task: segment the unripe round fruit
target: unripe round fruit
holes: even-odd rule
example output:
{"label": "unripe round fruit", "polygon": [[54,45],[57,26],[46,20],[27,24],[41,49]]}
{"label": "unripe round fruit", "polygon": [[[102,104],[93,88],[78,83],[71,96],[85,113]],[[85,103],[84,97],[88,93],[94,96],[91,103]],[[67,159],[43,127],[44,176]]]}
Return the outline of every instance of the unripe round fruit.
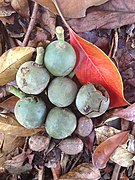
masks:
{"label": "unripe round fruit", "polygon": [[75,82],[68,78],[64,77],[58,77],[54,79],[50,84],[48,88],[48,97],[51,102],[58,107],[65,107],[71,104],[74,100],[76,96],[77,92],[77,84],[76,86]]}
{"label": "unripe round fruit", "polygon": [[64,45],[62,48],[59,44],[58,41],[54,41],[47,46],[45,54],[44,61],[45,65],[49,72],[55,76],[65,76],[69,74],[73,69],[76,63],[76,56],[75,52],[73,48],[69,43],[65,42],[64,41]]}
{"label": "unripe round fruit", "polygon": [[46,112],[46,106],[44,102],[40,99],[36,97],[26,97],[21,99],[16,103],[14,111],[15,115],[16,118],[19,123],[26,128],[30,129],[31,128],[37,128],[41,126],[45,120]]}
{"label": "unripe round fruit", "polygon": [[47,133],[52,137],[56,139],[61,139],[66,138],[66,137],[71,135],[75,129],[76,127],[76,116],[68,109],[64,109],[56,107],[52,108],[54,109],[51,109],[47,116],[45,125]]}
{"label": "unripe round fruit", "polygon": [[47,86],[50,79],[50,76],[46,69],[43,67],[38,66],[37,64],[32,61],[28,61],[30,62],[25,62],[25,63],[21,65],[17,72],[16,77],[16,81],[19,88],[24,92],[28,94],[36,94],[34,95],[41,93],[46,87]]}
{"label": "unripe round fruit", "polygon": [[99,86],[91,84],[86,84],[88,85],[83,85],[79,90],[76,99],[76,105],[78,110],[84,115],[85,115],[90,118],[91,117],[97,117],[104,113],[107,109],[108,109],[110,101],[108,93],[103,86],[99,85]]}

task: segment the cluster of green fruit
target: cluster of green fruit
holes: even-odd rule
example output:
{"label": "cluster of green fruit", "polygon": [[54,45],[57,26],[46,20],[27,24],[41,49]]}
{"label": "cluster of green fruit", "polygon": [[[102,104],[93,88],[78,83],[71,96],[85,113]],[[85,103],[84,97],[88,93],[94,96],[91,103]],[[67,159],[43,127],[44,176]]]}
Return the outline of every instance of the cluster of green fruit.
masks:
{"label": "cluster of green fruit", "polygon": [[[27,128],[39,128],[45,121],[46,132],[52,137],[57,139],[61,139],[71,135],[76,128],[77,124],[77,118],[75,114],[70,110],[70,105],[75,101],[76,106],[79,112],[84,115],[88,117],[96,117],[104,113],[107,109],[109,105],[109,97],[107,91],[101,86],[97,86],[90,84],[84,85],[79,89],[74,81],[67,76],[73,71],[76,63],[76,54],[72,46],[68,43],[64,41],[64,32],[63,28],[58,26],[56,29],[56,35],[58,40],[54,41],[47,46],[45,54],[44,53],[44,47],[37,47],[37,54],[35,62],[32,61],[26,62],[20,66],[16,75],[16,81],[18,86],[21,91],[12,86],[8,87],[8,91],[9,91],[19,97],[20,99],[16,104],[14,111],[16,118],[21,125]],[[46,103],[40,98],[36,96],[45,90],[46,89],[49,101],[55,106],[47,113]],[[44,60],[45,67],[42,65]]]}

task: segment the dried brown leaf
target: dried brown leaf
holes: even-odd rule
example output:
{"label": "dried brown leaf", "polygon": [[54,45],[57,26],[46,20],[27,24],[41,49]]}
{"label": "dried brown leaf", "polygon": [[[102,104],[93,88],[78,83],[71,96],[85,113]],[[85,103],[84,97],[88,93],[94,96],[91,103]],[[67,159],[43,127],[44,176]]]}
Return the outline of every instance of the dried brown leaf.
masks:
{"label": "dried brown leaf", "polygon": [[0,7],[8,6],[10,4],[4,0],[0,0]]}
{"label": "dried brown leaf", "polygon": [[121,146],[117,148],[114,152],[110,158],[112,161],[118,164],[123,167],[128,167],[133,165],[133,159],[132,159],[134,155],[127,150],[124,146]]}
{"label": "dried brown leaf", "polygon": [[19,99],[19,98],[15,96],[12,96],[10,97],[4,101],[0,103],[0,107],[7,110],[7,111],[12,112],[14,111],[14,108],[16,103]]}
{"label": "dried brown leaf", "polygon": [[83,144],[82,140],[76,137],[77,138],[70,138],[64,139],[64,140],[60,142],[59,147],[61,150],[62,151],[66,154],[73,155],[80,153],[83,149]]}
{"label": "dried brown leaf", "polygon": [[11,15],[16,12],[14,10],[11,6],[2,6],[4,7],[0,7],[0,19],[2,17],[6,17]]}
{"label": "dried brown leaf", "polygon": [[35,50],[35,48],[29,47],[15,47],[17,48],[13,48],[4,53],[1,57],[0,55],[0,85],[4,85],[9,82],[15,79],[15,77],[17,70],[21,64],[31,59],[32,55]]}
{"label": "dried brown leaf", "polygon": [[106,140],[108,138],[120,132],[121,131],[117,129],[110,126],[102,126],[98,128],[95,128],[96,134],[97,143],[99,144]]}
{"label": "dried brown leaf", "polygon": [[105,168],[106,164],[110,157],[116,149],[119,146],[125,143],[128,139],[128,131],[123,131],[125,132],[121,132],[116,134],[111,137],[108,138],[104,141],[98,146],[97,147],[94,152],[93,155],[93,163],[97,168],[101,169]]}
{"label": "dried brown leaf", "polygon": [[56,17],[53,13],[48,10],[45,10],[42,14],[41,20],[41,24],[47,31],[48,29],[48,33],[49,31],[52,37],[53,38],[55,34],[56,19]]}
{"label": "dried brown leaf", "polygon": [[4,163],[6,159],[6,155],[10,153],[18,147],[22,147],[25,141],[25,138],[21,137],[18,137],[10,135],[5,134],[4,137],[4,141],[1,151],[2,153],[0,155],[0,170],[1,172],[4,168]]}
{"label": "dried brown leaf", "polygon": [[126,120],[135,122],[135,103],[131,105],[125,109],[118,111],[113,113],[112,117],[116,117],[114,116],[125,119]]}
{"label": "dried brown leaf", "polygon": [[25,137],[33,135],[41,131],[44,131],[44,128],[43,127],[32,129],[27,129],[22,126],[16,121],[15,116],[11,114],[6,114],[8,115],[6,115],[1,116],[0,114],[0,132],[1,132],[11,135]]}
{"label": "dried brown leaf", "polygon": [[[64,16],[66,17],[73,18],[77,18],[84,17],[86,13],[86,9],[91,6],[97,6],[104,3],[108,1],[108,0],[79,0],[80,1],[76,0],[65,0],[67,1],[63,0],[57,0],[58,3],[60,8],[61,9]],[[47,0],[33,0],[43,6],[48,8],[51,11],[56,14],[57,14],[57,11],[53,3],[51,2],[53,1]]]}
{"label": "dried brown leaf", "polygon": [[22,0],[24,1],[20,0],[11,0],[11,5],[16,12],[18,12],[21,16],[25,17],[29,17],[29,7],[28,0]]}
{"label": "dried brown leaf", "polygon": [[68,179],[78,179],[78,180],[82,179],[97,180],[101,177],[100,172],[96,167],[91,164],[85,163],[83,163],[81,164],[76,167],[71,171],[64,175],[59,178],[59,179],[63,180]]}
{"label": "dried brown leaf", "polygon": [[10,166],[8,165],[16,167],[21,167],[26,159],[27,157],[27,156],[26,152],[21,152],[23,153],[16,155],[18,156],[15,156],[10,160],[5,161],[4,165],[5,163],[5,166]]}
{"label": "dried brown leaf", "polygon": [[112,29],[116,28],[129,24],[135,23],[135,1],[119,0],[111,0],[106,3],[102,5],[95,7],[91,7],[87,12],[87,16],[84,18],[76,19],[72,19],[68,21],[68,22],[72,28],[73,29],[77,32],[84,32],[89,31],[94,29],[103,28]]}

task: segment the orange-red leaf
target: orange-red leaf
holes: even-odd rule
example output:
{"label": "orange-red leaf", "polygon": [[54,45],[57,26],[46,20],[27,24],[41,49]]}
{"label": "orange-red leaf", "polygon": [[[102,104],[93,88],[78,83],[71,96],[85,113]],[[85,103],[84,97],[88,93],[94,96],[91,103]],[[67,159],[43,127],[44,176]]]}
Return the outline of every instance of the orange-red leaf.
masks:
{"label": "orange-red leaf", "polygon": [[116,134],[109,138],[108,138],[98,146],[95,150],[93,154],[93,163],[96,167],[100,169],[105,168],[106,164],[110,157],[118,146],[124,144],[128,139],[128,131],[124,131],[126,132],[121,132]]}
{"label": "orange-red leaf", "polygon": [[101,85],[105,87],[108,92],[110,96],[110,106],[113,107],[119,107],[125,105],[129,104],[128,103],[124,98],[123,93],[123,85],[121,77],[118,71],[118,70],[114,64],[104,52],[94,45],[85,40],[80,37],[70,28],[68,28],[70,33],[70,42],[71,44],[74,48],[76,52],[77,56],[77,64],[75,70],[76,75],[79,80],[82,84],[93,83],[101,84]]}

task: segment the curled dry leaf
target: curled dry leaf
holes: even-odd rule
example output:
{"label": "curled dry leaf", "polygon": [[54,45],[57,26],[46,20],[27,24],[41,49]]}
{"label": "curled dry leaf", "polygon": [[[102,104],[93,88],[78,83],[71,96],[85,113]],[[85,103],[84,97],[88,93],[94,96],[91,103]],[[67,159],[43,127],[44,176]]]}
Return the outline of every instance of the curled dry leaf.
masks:
{"label": "curled dry leaf", "polygon": [[24,1],[20,0],[11,0],[11,5],[16,12],[18,12],[21,16],[25,17],[29,17],[29,7],[28,0],[22,0]]}
{"label": "curled dry leaf", "polygon": [[110,158],[112,161],[118,164],[123,167],[128,167],[133,165],[133,160],[132,159],[134,155],[127,150],[124,146],[121,146],[119,147],[115,150]]}
{"label": "curled dry leaf", "polygon": [[50,138],[46,136],[40,135],[36,135],[38,134],[31,136],[29,140],[29,148],[34,151],[40,151],[38,152],[45,150],[45,152],[48,148],[50,142]]}
{"label": "curled dry leaf", "polygon": [[[91,6],[97,6],[104,3],[108,1],[108,0],[79,0],[80,1],[76,0],[65,0],[67,1],[63,0],[57,0],[57,1],[64,16],[70,18],[77,18],[84,17],[86,13],[87,8]],[[55,7],[52,2],[53,1],[47,0],[33,0],[43,6],[48,8],[51,11],[56,14],[57,14],[57,11]]]}
{"label": "curled dry leaf", "polygon": [[9,82],[15,79],[15,77],[17,70],[20,66],[23,63],[30,60],[34,51],[35,51],[35,48],[29,47],[15,47],[17,48],[13,48],[4,53],[0,58],[0,85],[4,85]]}
{"label": "curled dry leaf", "polygon": [[82,116],[78,121],[77,132],[80,136],[85,137],[87,136],[92,132],[93,128],[93,123],[91,119],[85,116]]}
{"label": "curled dry leaf", "polygon": [[116,149],[119,146],[125,143],[128,139],[128,131],[123,131],[125,132],[121,132],[116,134],[111,137],[108,138],[99,145],[95,150],[93,154],[92,160],[93,158],[93,163],[97,168],[102,169],[106,167],[106,164],[110,157]]}
{"label": "curled dry leaf", "polygon": [[113,113],[112,117],[116,117],[114,116],[125,119],[126,120],[135,122],[135,103],[131,105],[125,109],[118,111]]}
{"label": "curled dry leaf", "polygon": [[14,9],[10,6],[5,6],[7,7],[4,6],[2,7],[0,7],[0,18],[9,16],[13,14],[14,13],[15,13]]}
{"label": "curled dry leaf", "polygon": [[129,24],[133,24],[135,21],[135,15],[134,17],[135,9],[135,1],[117,0],[111,0],[106,3],[102,5],[95,7],[90,7],[87,12],[87,16],[85,18],[75,19],[70,19],[68,22],[73,29],[77,32],[83,32],[90,31],[94,29],[102,28],[113,29]]}
{"label": "curled dry leaf", "polygon": [[1,157],[0,155],[0,172],[3,168],[4,170],[4,163],[6,159],[6,155],[10,153],[18,147],[22,147],[25,141],[25,138],[21,137],[11,136],[13,135],[4,134],[4,141],[1,151],[3,153]]}
{"label": "curled dry leaf", "polygon": [[33,129],[27,129],[22,126],[16,121],[15,116],[11,114],[9,114],[2,116],[0,114],[0,132],[2,132],[10,135],[19,136],[25,137],[30,136],[37,133],[41,131],[44,131],[44,127],[37,128]]}
{"label": "curled dry leaf", "polygon": [[7,6],[10,4],[4,0],[0,0],[0,7]]}
{"label": "curled dry leaf", "polygon": [[0,107],[7,110],[7,111],[12,112],[14,111],[15,104],[16,104],[19,99],[19,98],[15,96],[12,96],[10,97],[4,101],[0,103]]}
{"label": "curled dry leaf", "polygon": [[82,140],[76,137],[77,138],[70,138],[64,139],[64,140],[60,142],[59,147],[61,150],[62,151],[66,154],[70,155],[74,155],[80,153],[83,149],[83,144]]}
{"label": "curled dry leaf", "polygon": [[4,165],[7,166],[11,165],[12,166],[17,167],[21,167],[26,159],[27,157],[26,152],[22,152],[22,153],[17,155],[17,156],[12,157],[12,159],[10,160],[5,161]]}
{"label": "curled dry leaf", "polygon": [[96,167],[91,164],[85,163],[83,163],[81,164],[76,167],[71,171],[64,175],[59,178],[59,179],[63,180],[68,179],[86,179],[93,180],[97,180],[101,177],[100,172]]}
{"label": "curled dry leaf", "polygon": [[110,126],[102,126],[98,128],[95,128],[96,134],[97,143],[99,144],[106,140],[108,138],[120,132],[121,131],[117,129]]}

